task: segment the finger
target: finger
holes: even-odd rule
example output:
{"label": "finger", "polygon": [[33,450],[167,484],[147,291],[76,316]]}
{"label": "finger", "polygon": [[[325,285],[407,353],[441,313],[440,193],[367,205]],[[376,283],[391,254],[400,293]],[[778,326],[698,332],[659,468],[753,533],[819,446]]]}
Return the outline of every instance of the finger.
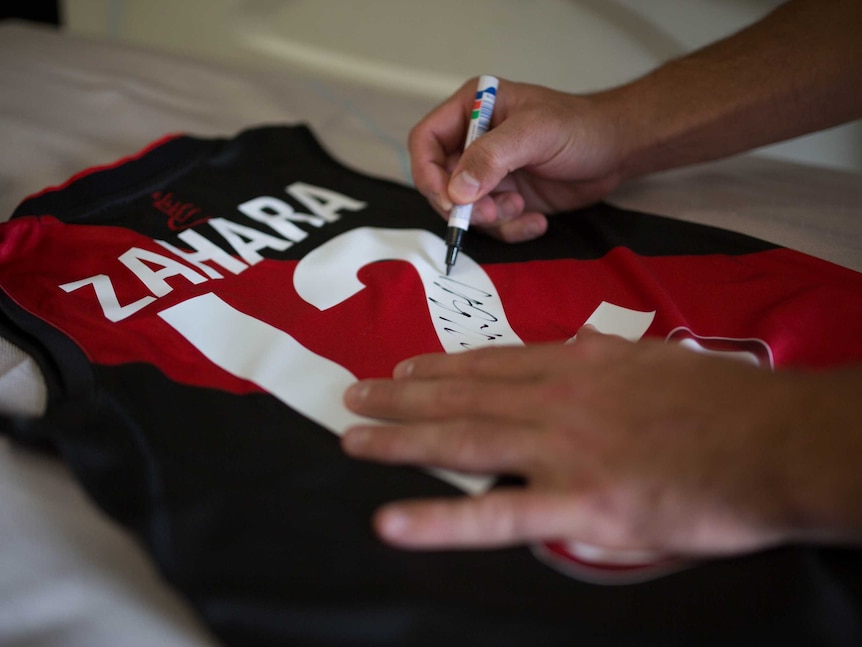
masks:
{"label": "finger", "polygon": [[504,222],[510,221],[520,216],[524,209],[524,201],[522,196],[516,192],[506,191],[490,194],[480,199],[472,205],[471,226],[485,228],[489,231]]}
{"label": "finger", "polygon": [[513,489],[494,490],[482,496],[398,502],[383,507],[375,514],[374,523],[375,531],[386,541],[399,547],[416,549],[439,548],[487,548],[509,546],[533,541],[577,537],[577,519],[573,518],[572,510],[577,508],[572,496]]}
{"label": "finger", "polygon": [[[571,349],[573,360],[586,367],[598,364],[605,364],[609,362],[622,361],[633,349],[634,342],[620,335],[601,331],[595,326],[591,324],[586,324],[578,330],[577,334],[567,341],[567,347]],[[651,343],[657,343],[653,340],[646,339],[638,342],[640,346]]]}
{"label": "finger", "polygon": [[527,166],[540,164],[545,161],[554,143],[549,141],[540,132],[535,134],[536,128],[527,128],[517,117],[503,122],[476,140],[465,149],[453,172],[447,188],[449,196],[457,204],[467,204],[472,203],[496,189],[509,174],[516,170]]}
{"label": "finger", "polygon": [[581,339],[600,339],[609,335],[602,333],[594,324],[586,323],[581,326],[576,335]]}
{"label": "finger", "polygon": [[478,349],[460,353],[447,354],[441,353],[421,355],[403,361],[394,368],[393,376],[397,379],[409,378],[480,377],[501,380],[512,380],[525,381],[537,378],[564,366],[560,359],[572,351],[561,347],[562,341],[533,344],[526,346],[504,346]]}
{"label": "finger", "polygon": [[537,409],[533,401],[536,397],[532,390],[515,387],[511,383],[474,379],[450,378],[439,380],[363,380],[349,387],[344,394],[344,402],[348,408],[358,414],[377,418],[406,421],[425,420],[437,420],[462,417],[483,417],[509,419],[520,422],[526,419]]}
{"label": "finger", "polygon": [[416,189],[430,200],[441,213],[447,213],[453,207],[448,195],[447,186],[450,177],[448,165],[451,155],[463,147],[468,122],[467,116],[475,86],[476,78],[464,83],[458,91],[435,108],[410,131],[408,138],[408,146],[411,162],[411,171]]}
{"label": "finger", "polygon": [[433,209],[447,220],[452,209],[453,204],[447,194],[446,189],[449,179],[449,174],[442,169],[433,165],[429,165],[424,171],[424,186],[420,191],[425,197]]}
{"label": "finger", "polygon": [[537,430],[501,422],[461,418],[445,421],[394,426],[359,426],[348,429],[342,438],[342,447],[348,455],[358,458],[396,464],[420,465],[472,472],[522,474],[530,470],[529,466],[537,459],[536,448],[541,445]]}
{"label": "finger", "polygon": [[507,243],[515,243],[526,242],[540,237],[546,233],[548,226],[548,220],[544,214],[536,212],[526,212],[509,221],[500,222],[497,226],[486,230],[491,235]]}
{"label": "finger", "polygon": [[447,186],[447,192],[452,201],[458,204],[471,204],[495,189],[511,171],[519,166],[509,166],[508,158],[512,156],[510,140],[505,137],[505,133],[490,131],[475,141],[464,151],[455,168]]}
{"label": "finger", "polygon": [[473,206],[471,225],[480,229],[486,234],[508,243],[525,242],[539,237],[547,231],[548,222],[546,216],[542,213],[533,211],[529,212],[525,211],[525,204],[524,197],[516,191],[499,191],[480,198]]}

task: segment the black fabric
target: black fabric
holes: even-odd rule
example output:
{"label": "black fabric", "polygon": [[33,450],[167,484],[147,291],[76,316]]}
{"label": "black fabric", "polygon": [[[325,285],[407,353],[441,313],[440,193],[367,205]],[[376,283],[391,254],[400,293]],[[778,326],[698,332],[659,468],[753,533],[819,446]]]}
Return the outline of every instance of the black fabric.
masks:
{"label": "black fabric", "polygon": [[58,28],[61,24],[60,13],[57,0],[6,0],[0,10],[0,20],[11,19],[22,19],[54,26]]}

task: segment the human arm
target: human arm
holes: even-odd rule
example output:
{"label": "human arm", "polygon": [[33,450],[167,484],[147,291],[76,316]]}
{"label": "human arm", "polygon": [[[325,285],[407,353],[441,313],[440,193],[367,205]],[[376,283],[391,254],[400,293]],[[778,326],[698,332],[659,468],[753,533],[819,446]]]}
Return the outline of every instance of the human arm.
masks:
{"label": "human arm", "polygon": [[497,489],[480,496],[394,503],[377,513],[375,527],[387,541],[409,548],[498,546],[541,540],[570,539],[606,548],[692,555],[735,554],[794,541],[862,545],[862,470],[858,469],[862,450],[862,368],[851,368],[819,373],[792,371],[773,373],[735,361],[700,355],[684,348],[654,340],[632,343],[583,329],[573,345],[546,344],[414,358],[396,368],[395,380],[362,381],[346,393],[346,404],[357,413],[397,420],[397,425],[358,427],[347,432],[342,443],[348,454],[365,459],[519,476],[526,485]]}
{"label": "human arm", "polygon": [[670,63],[634,82],[611,92],[620,96],[612,100],[639,107],[630,113],[633,122],[624,175],[632,177],[726,156],[844,123],[862,117],[862,87],[858,81],[862,68],[862,4],[856,0],[794,0],[781,5],[762,20],[725,39]]}
{"label": "human arm", "polygon": [[682,165],[711,160],[862,117],[862,87],[858,82],[862,61],[862,4],[855,0],[791,0],[751,26],[719,42],[664,65],[653,72],[620,87],[582,96],[502,80],[492,130],[460,154],[475,82],[471,80],[412,129],[409,142],[415,186],[444,215],[454,203],[470,203],[478,198],[472,223],[507,241],[526,240],[545,233],[547,214],[583,206],[597,200],[626,180]]}

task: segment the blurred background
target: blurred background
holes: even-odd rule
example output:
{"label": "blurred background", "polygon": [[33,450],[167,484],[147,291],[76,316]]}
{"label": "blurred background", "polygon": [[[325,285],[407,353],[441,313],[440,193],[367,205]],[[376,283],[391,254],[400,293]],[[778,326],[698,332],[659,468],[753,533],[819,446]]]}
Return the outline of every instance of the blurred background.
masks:
{"label": "blurred background", "polygon": [[[670,59],[738,30],[781,4],[781,0],[202,0],[7,0],[3,15],[39,21],[80,35],[123,42],[242,66],[267,67],[315,75],[324,79],[345,80],[429,99],[429,104],[446,97],[468,77],[484,73],[580,93],[625,82]],[[759,150],[762,155],[862,173],[862,123],[856,123]]]}

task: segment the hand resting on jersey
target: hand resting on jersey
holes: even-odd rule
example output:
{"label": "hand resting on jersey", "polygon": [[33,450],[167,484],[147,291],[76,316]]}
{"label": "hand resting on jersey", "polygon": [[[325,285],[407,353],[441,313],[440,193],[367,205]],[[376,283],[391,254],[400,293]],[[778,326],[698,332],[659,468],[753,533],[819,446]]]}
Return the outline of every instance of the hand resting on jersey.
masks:
{"label": "hand resting on jersey", "polygon": [[[862,494],[857,458],[862,450],[862,436],[848,423],[862,415],[857,396],[862,382],[857,374],[773,373],[738,361],[704,355],[653,339],[634,343],[583,328],[574,345],[546,344],[416,357],[397,366],[394,380],[368,380],[349,388],[345,403],[359,414],[398,420],[395,426],[361,426],[347,431],[342,446],[353,456],[393,463],[424,465],[523,477],[525,486],[500,488],[479,496],[443,500],[399,502],[383,508],[374,519],[377,530],[388,542],[407,547],[500,546],[540,540],[571,539],[615,550],[641,550],[690,555],[742,553],[790,541],[857,541],[862,529],[862,516],[856,504]],[[853,526],[840,530],[848,518]]]}

